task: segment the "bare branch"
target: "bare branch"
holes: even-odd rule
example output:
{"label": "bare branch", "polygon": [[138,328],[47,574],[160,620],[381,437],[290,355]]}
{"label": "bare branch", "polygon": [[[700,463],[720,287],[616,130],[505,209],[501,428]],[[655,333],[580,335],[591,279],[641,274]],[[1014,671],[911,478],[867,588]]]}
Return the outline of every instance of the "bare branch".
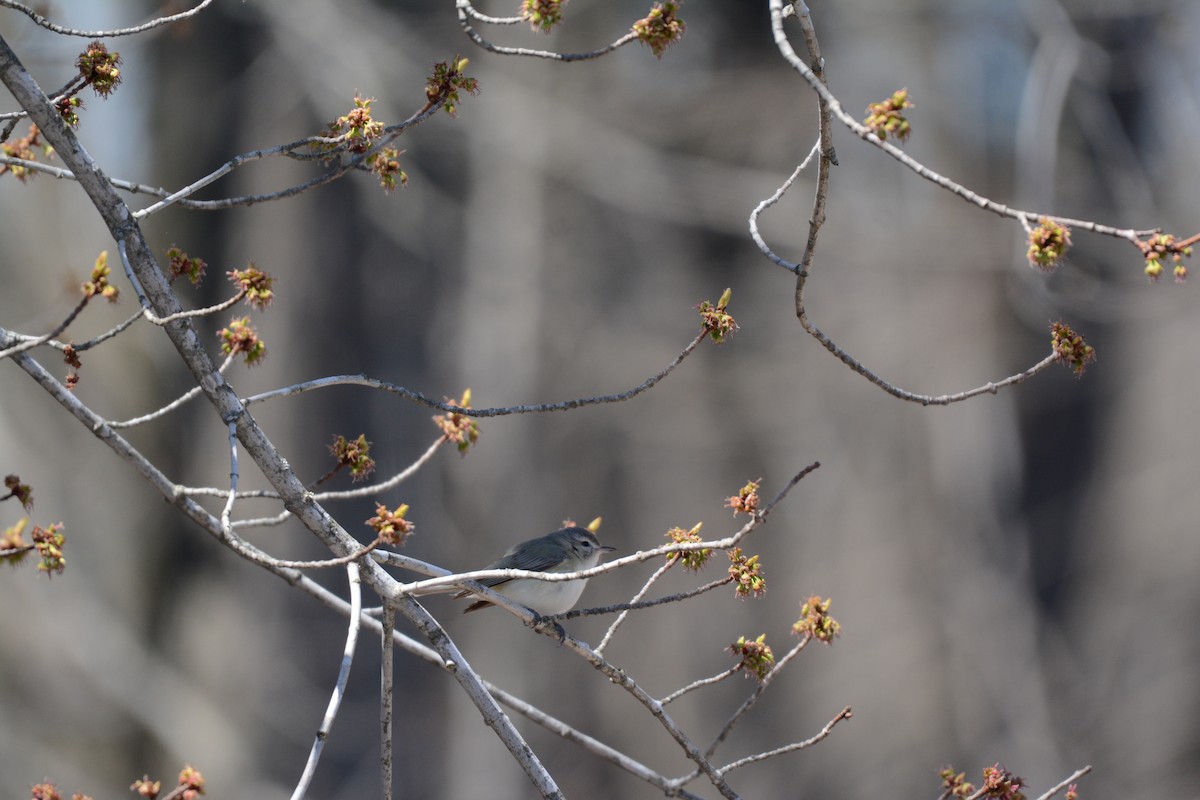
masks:
{"label": "bare branch", "polygon": [[[113,421],[108,423],[113,429],[123,429],[137,426],[157,419],[175,410],[202,393],[201,387],[196,386],[186,392],[178,398],[157,410],[138,417],[123,421]],[[237,354],[230,353],[218,368],[218,372],[223,374],[232,363]],[[223,490],[219,496],[225,497],[229,496],[228,490]]]}
{"label": "bare branch", "polygon": [[63,321],[50,332],[42,336],[26,340],[0,351],[0,360],[34,348],[48,342],[63,332],[75,319],[88,303],[90,297],[84,296]]}
{"label": "bare branch", "polygon": [[[171,205],[180,204],[185,207],[202,210],[213,210],[252,205],[293,196],[337,179],[360,166],[372,155],[383,149],[408,129],[432,117],[444,105],[444,99],[425,106],[402,122],[385,128],[384,133],[371,148],[357,155],[327,172],[306,182],[268,194],[250,195],[207,201],[185,201],[191,194],[223,177],[244,164],[277,155],[297,157],[294,151],[315,144],[327,144],[338,140],[327,137],[313,136],[290,143],[248,152],[238,155],[207,175],[167,196],[159,202],[132,214],[134,220],[141,220]],[[322,158],[328,158],[333,154],[322,154]]]}
{"label": "bare branch", "polygon": [[683,797],[689,800],[702,800],[699,796],[682,789],[648,766],[584,733],[512,694],[488,683],[488,690],[498,701],[551,732],[579,745],[592,754],[607,761],[671,795]]}
{"label": "bare branch", "polygon": [[820,141],[818,140],[803,161],[796,168],[788,179],[779,188],[773,195],[759,203],[751,213],[749,220],[749,225],[751,236],[758,246],[761,252],[771,261],[794,273],[799,271],[799,265],[790,262],[777,255],[767,244],[758,230],[758,218],[762,212],[779,201],[800,175],[808,167],[813,157],[820,151]]}
{"label": "bare branch", "polygon": [[1075,782],[1080,778],[1090,773],[1094,768],[1090,765],[1086,765],[1038,797],[1037,800],[1048,800]]}
{"label": "bare branch", "polygon": [[667,367],[634,388],[621,393],[583,398],[553,403],[487,408],[468,408],[430,398],[422,393],[363,375],[351,375],[331,376],[301,383],[252,396],[243,401],[246,406],[267,400],[338,385],[359,385],[391,392],[410,400],[439,410],[480,418],[503,416],[513,414],[536,413],[567,410],[585,406],[626,401],[652,388],[681,364],[683,360],[695,350],[708,334],[703,332],[694,338]]}
{"label": "bare branch", "polygon": [[585,644],[569,636],[565,638],[566,644],[614,683],[624,689],[641,704],[656,719],[724,798],[738,798],[737,794],[720,773],[699,750],[664,710],[663,704],[651,696],[623,670],[614,666]]}
{"label": "bare branch", "polygon": [[469,0],[456,0],[459,22],[464,32],[476,45],[492,53],[508,55],[534,57],[566,62],[588,60],[601,57],[637,39],[637,34],[631,31],[608,45],[593,51],[577,53],[563,53],[518,47],[512,47],[495,45],[478,34],[471,25],[469,18],[474,18],[481,21],[494,24],[512,24],[511,19],[521,22],[521,18],[497,18],[487,17],[474,9]]}
{"label": "bare branch", "polygon": [[[313,494],[314,499],[320,502],[331,500],[342,500],[376,496],[393,488],[411,477],[428,462],[446,441],[444,437],[439,437],[417,460],[401,471],[384,481],[349,490],[320,492]],[[181,493],[192,496],[228,497],[228,490],[211,487],[183,487]],[[290,512],[284,511],[279,516],[270,518],[270,523],[259,520],[239,520],[232,523],[234,527],[252,527],[256,524],[278,524],[290,518]],[[239,499],[279,499],[278,493],[270,490],[254,490],[239,493]]]}
{"label": "bare branch", "polygon": [[391,603],[385,602],[383,606],[381,652],[380,729],[381,743],[380,760],[382,800],[390,800],[393,796],[393,770],[392,765],[393,751],[392,728],[393,705],[395,609]]}
{"label": "bare branch", "polygon": [[[751,234],[763,254],[773,262],[796,274],[795,302],[796,314],[803,329],[846,365],[892,396],[925,406],[953,404],[984,394],[996,394],[1000,389],[1023,382],[1047,368],[1058,359],[1054,353],[1024,371],[994,382],[952,394],[928,395],[911,392],[891,384],[845,351],[809,319],[804,294],[820,228],[824,222],[829,186],[829,168],[836,160],[830,138],[830,112],[834,113],[853,130],[869,141],[925,169],[889,143],[880,140],[864,126],[846,115],[824,82],[824,64],[807,6],[802,1],[794,4],[813,67],[809,68],[792,49],[783,30],[782,0],[770,0],[773,27],[777,44],[787,60],[817,91],[820,110],[820,154],[817,183],[805,250],[799,263],[793,264],[776,255],[757,232],[758,215],[781,198],[812,158],[812,152],[773,195],[762,202],[751,212],[750,223]],[[1041,217],[1028,212],[1005,213],[1027,226],[1027,220]],[[1137,243],[1137,232],[1106,229],[1110,235],[1120,235]],[[937,176],[939,181],[950,183],[947,179]]]}
{"label": "bare branch", "polygon": [[640,610],[682,601],[692,598],[733,582],[734,578],[730,575],[689,590],[649,600],[642,600],[635,602],[613,604],[605,606],[576,609],[554,616],[559,620],[568,620],[578,617],[610,614],[625,611]]}
{"label": "bare branch", "polygon": [[[866,126],[845,111],[840,102],[827,87],[822,78],[797,55],[787,38],[784,28],[783,0],[769,0],[772,29],[777,47],[784,58],[816,92],[823,106],[858,137],[880,149],[923,178],[972,204],[1001,216],[1034,222],[1045,216],[1070,227],[1127,240],[1136,245],[1138,238],[1157,232],[1157,229],[1140,230],[1119,228],[1088,221],[1063,217],[1052,214],[1014,209],[978,194],[927,167],[891,143],[880,139]],[[811,19],[808,7],[802,0],[797,0],[792,4],[796,9],[795,16],[800,20],[805,39],[811,54],[817,39],[811,29]],[[818,50],[814,57],[820,58]]]}
{"label": "bare branch", "polygon": [[720,745],[726,739],[740,719],[755,705],[775,678],[807,645],[812,639],[811,635],[805,635],[786,655],[777,661],[775,665],[758,684],[750,695],[726,722],[717,736],[705,751],[706,756],[711,757]]}
{"label": "bare branch", "polygon": [[[668,571],[677,560],[677,556],[671,557],[650,576],[639,591],[631,599],[630,603],[635,603],[641,600],[657,580]],[[595,649],[597,653],[602,655],[607,645],[611,640],[620,626],[628,616],[629,610],[627,609],[620,612],[618,616],[611,624],[605,633],[600,643]]]}
{"label": "bare branch", "polygon": [[341,701],[344,695],[355,652],[360,625],[361,613],[361,581],[358,564],[352,563],[347,566],[350,588],[351,606],[346,643],[334,689],[321,724],[317,731],[309,757],[298,783],[291,796],[291,800],[302,800],[312,780],[324,746],[340,707]]}
{"label": "bare branch", "polygon": [[158,317],[148,310],[143,313],[151,323],[161,326],[182,319],[206,316],[226,310],[234,306],[245,297],[249,290],[244,288],[234,296],[215,305],[202,308],[183,311],[163,317]]}
{"label": "bare branch", "polygon": [[526,21],[523,17],[519,16],[503,17],[495,17],[484,14],[473,7],[469,2],[459,7],[474,19],[487,24],[502,25],[515,25]]}
{"label": "bare branch", "polygon": [[807,748],[821,741],[827,737],[838,723],[852,717],[852,711],[851,707],[847,707],[826,724],[818,734],[806,740],[740,759],[720,768],[720,772],[724,774],[741,767],[787,753]]}
{"label": "bare branch", "polygon": [[0,7],[5,7],[22,12],[36,24],[53,32],[64,35],[88,38],[109,38],[136,34],[189,18],[197,14],[211,4],[214,0],[203,0],[190,10],[167,16],[153,19],[138,26],[106,30],[82,30],[61,26],[51,22],[30,8],[14,0],[0,0]]}
{"label": "bare branch", "polygon": [[740,663],[735,666],[713,676],[697,680],[679,689],[663,698],[660,702],[664,705],[668,704],[694,690],[721,682],[734,675],[742,669]]}

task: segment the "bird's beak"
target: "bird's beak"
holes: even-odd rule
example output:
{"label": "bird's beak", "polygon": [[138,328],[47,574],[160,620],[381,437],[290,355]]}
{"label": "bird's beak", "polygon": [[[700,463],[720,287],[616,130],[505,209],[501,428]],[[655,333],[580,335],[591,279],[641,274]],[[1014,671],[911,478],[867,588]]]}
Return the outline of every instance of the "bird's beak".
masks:
{"label": "bird's beak", "polygon": [[616,549],[615,547],[606,545],[601,545],[600,548],[602,551],[609,552],[615,551]]}

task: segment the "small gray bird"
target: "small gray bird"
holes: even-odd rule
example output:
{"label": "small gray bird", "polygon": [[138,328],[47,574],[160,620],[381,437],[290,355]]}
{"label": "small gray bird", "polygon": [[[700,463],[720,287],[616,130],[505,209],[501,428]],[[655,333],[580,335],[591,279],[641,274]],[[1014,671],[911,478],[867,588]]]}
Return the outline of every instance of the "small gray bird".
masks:
{"label": "small gray bird", "polygon": [[[610,546],[602,545],[591,531],[581,527],[567,527],[544,536],[519,543],[484,569],[519,569],[552,573],[568,573],[595,567],[605,553],[616,549]],[[519,604],[528,607],[543,617],[567,612],[576,604],[587,583],[586,579],[553,582],[527,579],[488,578],[478,581]],[[486,600],[480,599],[468,605],[464,612],[474,611],[492,604]],[[473,596],[471,592],[464,590],[455,595],[456,599]]]}

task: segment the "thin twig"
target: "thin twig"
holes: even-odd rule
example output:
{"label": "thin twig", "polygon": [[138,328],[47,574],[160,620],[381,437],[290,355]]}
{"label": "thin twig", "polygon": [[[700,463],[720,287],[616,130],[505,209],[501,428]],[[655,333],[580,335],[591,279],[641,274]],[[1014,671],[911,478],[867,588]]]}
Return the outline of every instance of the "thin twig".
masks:
{"label": "thin twig", "polygon": [[353,489],[337,491],[330,491],[314,493],[314,498],[321,502],[332,500],[340,500],[353,499],[364,497],[373,497],[390,490],[411,477],[430,461],[437,452],[447,441],[444,436],[439,436],[437,440],[415,461],[404,469],[382,482]]}
{"label": "thin twig", "polygon": [[[209,200],[194,200],[162,188],[158,188],[116,178],[109,179],[113,187],[135,194],[144,194],[171,201],[171,205],[196,210],[210,211],[249,206],[261,203],[295,196],[340,178],[359,166],[356,160],[306,181],[275,192],[231,197]],[[78,180],[70,170],[23,159],[0,155],[0,164],[12,165],[47,174],[59,179]],[[282,152],[266,154],[271,155],[275,154],[292,157],[286,148],[298,144],[292,143],[271,150],[282,148]],[[136,213],[146,216],[147,209]],[[187,189],[201,188],[193,185]]]}
{"label": "thin twig", "polygon": [[310,784],[344,695],[356,647],[361,617],[361,580],[358,564],[352,563],[346,566],[350,586],[351,606],[346,644],[334,689],[321,724],[317,731],[309,757],[302,774],[291,796],[291,800],[302,800]]}
{"label": "thin twig", "polygon": [[729,785],[720,773],[665,711],[662,703],[655,699],[623,670],[614,666],[585,644],[567,635],[564,640],[569,647],[615,684],[624,689],[654,717],[724,798],[738,798],[738,794]]}
{"label": "thin twig", "polygon": [[526,701],[488,682],[487,689],[496,700],[549,731],[582,747],[590,753],[626,771],[632,775],[662,790],[670,796],[677,796],[693,800],[701,800],[701,797],[676,786],[662,775],[626,754],[584,733],[534,706]]}
{"label": "thin twig", "polygon": [[221,513],[220,518],[222,528],[228,535],[233,536],[232,528],[230,524],[232,511],[237,495],[237,486],[240,474],[238,463],[238,442],[236,424],[233,420],[227,422],[228,438],[230,453],[230,482],[228,496]]}
{"label": "thin twig", "polygon": [[[803,329],[852,370],[894,397],[925,406],[953,404],[984,394],[996,394],[1000,389],[1023,382],[1050,366],[1058,359],[1053,353],[1028,369],[1003,379],[952,394],[928,395],[907,391],[890,383],[845,351],[809,319],[804,294],[814,256],[819,231],[824,222],[829,188],[829,169],[837,161],[830,139],[830,113],[836,114],[848,127],[879,146],[936,177],[935,183],[957,185],[918,164],[889,143],[882,141],[862,125],[845,113],[825,85],[824,64],[808,7],[800,1],[793,4],[808,51],[811,67],[805,64],[790,46],[783,28],[782,0],[770,0],[773,32],[781,53],[817,92],[819,105],[820,153],[817,182],[805,249],[799,263],[793,264],[776,255],[757,233],[757,218],[761,211],[773,204],[783,195],[812,157],[811,153],[774,194],[755,208],[750,217],[751,233],[763,254],[773,262],[796,274],[795,299],[796,315]],[[1006,215],[1023,222],[1043,216],[1004,208]],[[1107,233],[1136,241],[1136,232],[1107,229]]]}
{"label": "thin twig", "polygon": [[1038,797],[1037,800],[1049,800],[1061,791],[1069,786],[1080,778],[1090,773],[1093,769],[1092,765],[1088,765],[1081,768],[1071,775]]}
{"label": "thin twig", "polygon": [[[138,320],[143,318],[143,312],[139,310],[111,329],[89,340],[78,344],[63,342],[56,339],[51,339],[41,342],[59,351],[65,351],[69,345],[78,353],[82,353],[115,336],[129,327]],[[11,332],[10,336],[19,341],[26,342],[43,338]]]}
{"label": "thin twig", "polygon": [[[393,488],[411,477],[425,465],[446,441],[444,437],[439,437],[415,462],[383,482],[372,484],[349,490],[313,493],[313,498],[319,502],[376,496]],[[190,496],[226,497],[229,490],[212,487],[182,487],[181,492]],[[285,510],[280,515],[262,520],[241,520],[233,522],[234,527],[252,527],[256,525],[280,524],[290,518],[291,514]],[[279,499],[278,493],[271,490],[253,490],[239,493],[239,499]]]}
{"label": "thin twig", "polygon": [[0,351],[0,359],[7,358],[17,354],[34,348],[49,341],[63,332],[88,304],[90,297],[85,295],[77,304],[62,322],[50,332],[34,339],[27,340]]}
{"label": "thin twig", "polygon": [[363,375],[350,375],[330,376],[309,381],[251,396],[243,401],[246,406],[271,399],[289,396],[312,390],[341,385],[358,385],[387,391],[435,409],[467,416],[482,418],[529,413],[539,413],[567,410],[592,405],[623,402],[648,391],[680,365],[684,359],[692,353],[707,336],[707,332],[700,332],[668,366],[632,389],[616,394],[589,397],[553,403],[535,404],[487,408],[468,408],[451,403],[434,400],[420,392]]}
{"label": "thin twig", "polygon": [[519,16],[505,17],[495,17],[483,14],[468,3],[463,8],[468,15],[479,21],[487,24],[502,25],[512,25],[519,24],[526,21],[523,17]]}
{"label": "thin twig", "polygon": [[666,705],[694,690],[721,682],[734,675],[743,668],[740,663],[714,676],[697,680],[679,689],[663,698],[660,702],[664,705]]}
{"label": "thin twig", "polygon": [[[657,580],[669,570],[678,560],[678,556],[672,556],[651,575],[637,593],[631,598],[630,603],[636,603],[642,599]],[[595,649],[596,653],[602,655],[607,645],[611,641],[617,630],[628,616],[630,610],[626,609],[620,612],[616,619],[612,622],[599,643]]]}
{"label": "thin twig", "polygon": [[[88,83],[82,75],[74,75],[58,92],[48,93],[51,103],[59,107],[62,102],[78,94]],[[0,141],[7,141],[19,120],[28,118],[28,112],[22,111],[0,113],[0,119],[9,123],[0,135]]]}
{"label": "thin twig", "polygon": [[[822,79],[795,53],[784,30],[783,0],[769,0],[772,30],[777,47],[784,58],[818,95],[819,99],[838,120],[860,138],[880,149],[926,180],[979,207],[1008,218],[1036,222],[1045,216],[1069,227],[1127,240],[1136,245],[1138,238],[1157,233],[1158,229],[1139,230],[1118,228],[1086,220],[1080,220],[1044,213],[1011,208],[972,191],[929,168],[889,142],[881,139],[866,126],[845,111],[837,98],[827,87]],[[807,42],[811,31],[811,14],[803,0],[797,0],[790,4],[796,8],[795,16],[799,19]],[[815,42],[815,34],[810,41]]]}
{"label": "thin twig", "polygon": [[265,527],[270,527],[282,524],[293,518],[293,515],[286,509],[273,517],[259,517],[233,521],[232,525],[235,529]]}
{"label": "thin twig", "polygon": [[383,800],[391,800],[393,796],[393,747],[392,734],[394,663],[394,647],[395,607],[389,602],[383,602],[383,608],[381,646],[382,651],[381,660],[380,724],[381,742],[380,764],[381,774],[381,793]]}
{"label": "thin twig", "polygon": [[764,210],[776,204],[810,163],[812,159],[820,150],[820,140],[818,140],[803,161],[796,168],[791,175],[776,191],[773,195],[759,203],[752,211],[749,220],[750,233],[760,250],[768,259],[791,272],[796,273],[799,269],[799,265],[790,262],[777,255],[767,244],[758,230],[758,218]]}
{"label": "thin twig", "polygon": [[163,317],[158,317],[148,310],[144,312],[145,317],[153,324],[161,326],[182,319],[206,316],[226,310],[245,298],[248,293],[249,289],[242,289],[234,296],[215,305],[202,308],[183,311]]}
{"label": "thin twig", "polygon": [[[196,397],[202,392],[201,387],[196,386],[163,407],[144,415],[124,421],[112,421],[108,424],[115,429],[120,429],[132,427],[146,423],[163,416],[177,409]],[[224,373],[236,357],[236,353],[230,353],[218,368],[218,372]],[[220,496],[225,497],[229,496],[229,490],[222,490]]]}
{"label": "thin twig", "polygon": [[464,32],[476,45],[490,52],[503,55],[535,57],[565,62],[588,60],[601,57],[637,39],[637,34],[631,31],[609,44],[594,51],[575,53],[564,53],[519,47],[512,47],[496,45],[485,39],[471,26],[469,17],[496,24],[511,24],[508,19],[485,17],[475,10],[468,0],[456,0],[459,22]]}
{"label": "thin twig", "polygon": [[0,7],[5,7],[22,12],[36,24],[53,32],[65,35],[99,39],[116,37],[135,34],[192,17],[211,4],[214,0],[203,0],[192,9],[172,15],[153,19],[140,25],[124,28],[105,30],[82,30],[61,26],[51,22],[30,8],[14,0],[0,0]]}
{"label": "thin twig", "polygon": [[692,589],[650,600],[643,600],[635,602],[613,604],[605,606],[576,609],[554,616],[559,620],[566,620],[586,616],[604,615],[626,611],[632,611],[646,609],[687,600],[733,582],[734,578],[730,575]]}
{"label": "thin twig", "polygon": [[852,711],[851,707],[847,707],[825,725],[819,733],[809,739],[743,758],[721,767],[719,771],[724,775],[735,769],[773,757],[787,753],[807,748],[821,741],[827,737],[838,723],[852,717]]}
{"label": "thin twig", "polygon": [[[385,127],[384,132],[370,148],[322,175],[303,183],[269,194],[245,196],[208,201],[191,201],[186,207],[208,210],[250,205],[296,195],[338,178],[362,165],[367,159],[387,146],[408,129],[432,117],[444,104],[444,99],[429,104],[400,123]],[[212,183],[246,163],[277,155],[292,155],[295,149],[316,144],[327,144],[340,138],[313,136],[293,142],[243,153],[226,162],[215,170],[148,207],[133,213],[134,220],[141,220],[171,205],[179,203],[200,189]],[[327,158],[333,154],[324,154]]]}
{"label": "thin twig", "polygon": [[810,634],[806,634],[786,655],[777,661],[775,665],[758,684],[750,695],[726,722],[716,737],[706,750],[704,755],[711,757],[728,736],[739,721],[757,702],[762,696],[778,674],[808,645],[812,638]]}
{"label": "thin twig", "polygon": [[[286,560],[274,558],[265,558],[265,564],[276,568],[297,569],[324,569],[342,566],[357,561],[363,557],[372,553],[384,542],[378,537],[370,543],[353,552],[339,557],[323,560]],[[260,556],[252,560],[262,560]]]}
{"label": "thin twig", "polygon": [[[134,314],[111,329],[91,339],[79,344],[73,346],[76,352],[84,352],[119,334],[132,325],[132,324],[143,317],[140,311]],[[57,349],[65,349],[66,345],[64,344],[60,347],[59,343],[53,342],[50,344]]]}

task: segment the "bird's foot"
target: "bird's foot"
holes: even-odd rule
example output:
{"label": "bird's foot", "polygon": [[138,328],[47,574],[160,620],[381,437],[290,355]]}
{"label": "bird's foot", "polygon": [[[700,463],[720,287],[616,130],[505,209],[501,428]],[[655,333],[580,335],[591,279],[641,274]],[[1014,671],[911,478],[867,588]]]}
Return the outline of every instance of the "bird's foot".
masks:
{"label": "bird's foot", "polygon": [[560,648],[564,644],[566,635],[565,630],[557,621],[552,618],[534,612],[534,619],[532,625],[533,629],[539,633],[545,634],[552,630],[556,634]]}

